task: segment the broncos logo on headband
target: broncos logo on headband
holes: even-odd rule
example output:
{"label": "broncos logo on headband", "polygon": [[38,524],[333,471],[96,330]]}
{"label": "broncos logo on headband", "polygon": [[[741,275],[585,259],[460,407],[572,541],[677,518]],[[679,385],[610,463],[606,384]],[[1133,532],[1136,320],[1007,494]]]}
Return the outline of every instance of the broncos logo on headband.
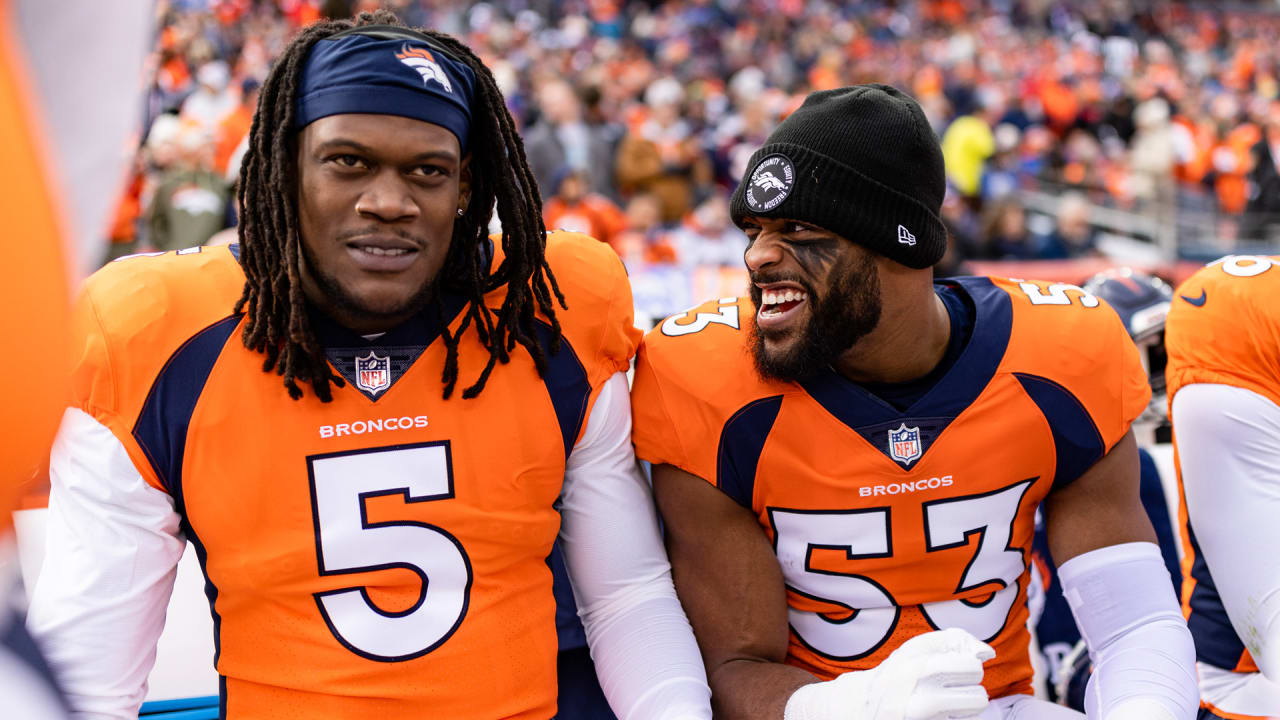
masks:
{"label": "broncos logo on headband", "polygon": [[433,79],[444,88],[446,92],[453,93],[450,81],[441,67],[435,62],[434,58],[427,50],[420,48],[409,48],[406,43],[396,56],[401,62],[417,71],[423,77],[424,85]]}

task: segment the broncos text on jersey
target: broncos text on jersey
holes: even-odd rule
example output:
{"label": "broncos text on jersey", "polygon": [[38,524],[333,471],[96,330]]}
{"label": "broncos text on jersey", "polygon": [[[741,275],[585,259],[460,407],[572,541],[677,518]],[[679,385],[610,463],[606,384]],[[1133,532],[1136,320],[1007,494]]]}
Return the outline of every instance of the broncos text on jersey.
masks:
{"label": "broncos text on jersey", "polygon": [[[298,402],[289,398],[276,374],[262,372],[262,357],[242,345],[243,316],[231,312],[245,282],[234,247],[118,260],[91,278],[76,311],[75,405],[111,430],[147,483],[170,495],[206,572],[226,717],[377,718],[431,715],[454,718],[547,718],[555,713],[557,637],[549,555],[560,525],[556,508],[567,460],[604,381],[628,367],[640,334],[632,327],[630,290],[620,261],[607,246],[583,235],[551,234],[545,251],[571,310],[560,313],[564,341],[541,379],[526,352],[496,370],[477,399],[441,398],[444,349],[433,308],[371,341],[313,314],[313,321],[335,371],[348,379],[325,404],[308,391]],[[489,355],[469,331],[459,347],[460,378],[478,377]],[[446,298],[444,315],[456,327],[463,301]],[[551,326],[539,321],[535,329],[547,343]],[[501,289],[486,299],[492,308],[502,302]]]}
{"label": "broncos text on jersey", "polygon": [[642,342],[633,390],[634,442],[641,459],[673,465],[709,481],[755,515],[774,547],[787,588],[790,634],[787,662],[823,678],[875,666],[909,638],[932,629],[960,627],[994,646],[998,656],[987,664],[984,684],[992,697],[1030,692],[1026,597],[1035,508],[1053,488],[1073,482],[1116,444],[1149,401],[1150,392],[1138,353],[1115,314],[1074,286],[983,278],[944,280],[973,303],[972,335],[949,371],[921,398],[902,412],[832,371],[794,383],[761,379],[750,357],[751,300],[715,300],[665,322]]}

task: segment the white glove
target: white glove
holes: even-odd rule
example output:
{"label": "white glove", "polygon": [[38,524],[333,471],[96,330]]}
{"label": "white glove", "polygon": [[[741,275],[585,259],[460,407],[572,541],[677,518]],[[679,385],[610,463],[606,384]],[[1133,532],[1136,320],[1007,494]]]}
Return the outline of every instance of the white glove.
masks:
{"label": "white glove", "polygon": [[984,662],[996,657],[993,649],[964,630],[954,628],[917,635],[904,643],[875,668],[845,673],[832,680],[803,686],[792,693],[784,712],[784,720],[960,720],[979,717],[988,705],[988,696],[982,684]]}

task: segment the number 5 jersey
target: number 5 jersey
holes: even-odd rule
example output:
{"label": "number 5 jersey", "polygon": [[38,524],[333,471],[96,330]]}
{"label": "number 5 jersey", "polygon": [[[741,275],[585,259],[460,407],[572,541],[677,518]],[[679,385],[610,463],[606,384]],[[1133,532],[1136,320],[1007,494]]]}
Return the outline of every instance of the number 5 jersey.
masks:
{"label": "number 5 jersey", "polygon": [[998,657],[987,663],[984,683],[991,697],[1030,692],[1026,597],[1036,507],[1052,489],[1073,482],[1117,443],[1151,395],[1137,351],[1115,313],[1075,286],[980,278],[946,280],[936,288],[950,306],[963,301],[973,319],[970,336],[941,378],[903,411],[830,370],[796,383],[761,379],[754,367],[750,348],[755,309],[750,299],[723,299],[669,319],[646,336],[640,350],[633,392],[634,440],[639,458],[675,466],[709,481],[755,515],[774,547],[786,585],[790,630],[787,662],[823,678],[875,666],[910,637],[934,629],[960,627],[994,646]]}
{"label": "number 5 jersey", "polygon": [[[334,371],[346,380],[326,404],[309,391],[293,401],[275,372],[263,372],[263,356],[242,346],[243,316],[232,312],[245,280],[232,247],[120,260],[90,278],[77,312],[78,353],[72,411],[114,465],[67,467],[65,481],[76,490],[52,496],[52,504],[82,502],[81,513],[118,513],[160,490],[173,503],[172,525],[131,528],[106,539],[65,529],[94,558],[121,552],[99,572],[52,581],[84,586],[82,607],[72,607],[72,590],[61,589],[63,623],[79,617],[110,634],[112,608],[96,608],[94,594],[136,593],[138,604],[167,601],[166,569],[130,559],[134,534],[181,533],[194,544],[206,575],[225,718],[549,717],[555,713],[557,636],[549,556],[561,522],[555,508],[567,462],[602,384],[628,366],[640,333],[632,327],[630,291],[620,261],[606,245],[580,235],[551,234],[546,252],[571,310],[559,312],[564,337],[541,378],[523,348],[495,369],[478,398],[463,400],[461,390],[479,376],[489,356],[470,330],[460,338],[458,390],[442,400],[445,351],[434,307],[370,341],[313,313],[312,321]],[[143,638],[126,636],[125,667],[86,666],[76,672],[104,674],[107,687],[155,657]],[[103,474],[139,474],[132,496],[107,489]],[[456,330],[463,302],[445,297],[443,316]],[[539,320],[534,329],[548,347],[551,327]],[[500,289],[485,299],[494,308],[502,301]]]}

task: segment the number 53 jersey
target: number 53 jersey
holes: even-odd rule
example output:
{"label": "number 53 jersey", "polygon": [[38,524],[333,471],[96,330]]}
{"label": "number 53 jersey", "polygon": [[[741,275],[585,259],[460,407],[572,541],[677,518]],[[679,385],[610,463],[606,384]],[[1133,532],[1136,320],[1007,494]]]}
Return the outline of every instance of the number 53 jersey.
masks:
{"label": "number 53 jersey", "polygon": [[632,397],[635,445],[640,458],[675,466],[704,479],[753,512],[774,547],[786,585],[790,630],[787,662],[827,680],[845,671],[874,667],[909,637],[935,629],[960,627],[994,646],[998,656],[986,664],[984,683],[991,697],[1030,692],[1026,596],[1036,506],[1054,487],[1073,482],[1117,443],[1151,395],[1139,355],[1114,312],[1075,286],[982,278],[963,278],[945,282],[969,302],[975,318],[970,338],[947,373],[915,403],[902,412],[832,371],[795,383],[762,379],[754,369],[751,348],[755,308],[749,299],[722,299],[669,319],[646,336],[640,351]]}
{"label": "number 53 jersey", "polygon": [[[627,369],[640,333],[632,327],[630,291],[620,262],[607,246],[584,236],[552,234],[546,252],[571,310],[559,313],[564,338],[542,378],[521,347],[493,371],[479,397],[463,400],[461,392],[481,374],[489,355],[470,330],[460,336],[458,389],[442,400],[445,348],[434,307],[371,341],[313,314],[311,320],[335,372],[346,380],[327,404],[307,390],[299,401],[290,398],[278,374],[263,372],[263,356],[242,346],[243,316],[232,312],[245,278],[232,251],[223,248],[120,260],[90,279],[78,311],[80,345],[74,406],[109,430],[147,484],[171,496],[184,535],[195,545],[206,576],[226,718],[545,718],[556,713],[556,627],[549,556],[561,522],[555,508],[567,462],[599,389],[611,375]],[[443,313],[456,332],[464,303],[445,297]],[[551,327],[539,320],[534,328],[546,347]],[[90,481],[110,468],[82,469]],[[497,308],[502,290],[485,298]]]}

